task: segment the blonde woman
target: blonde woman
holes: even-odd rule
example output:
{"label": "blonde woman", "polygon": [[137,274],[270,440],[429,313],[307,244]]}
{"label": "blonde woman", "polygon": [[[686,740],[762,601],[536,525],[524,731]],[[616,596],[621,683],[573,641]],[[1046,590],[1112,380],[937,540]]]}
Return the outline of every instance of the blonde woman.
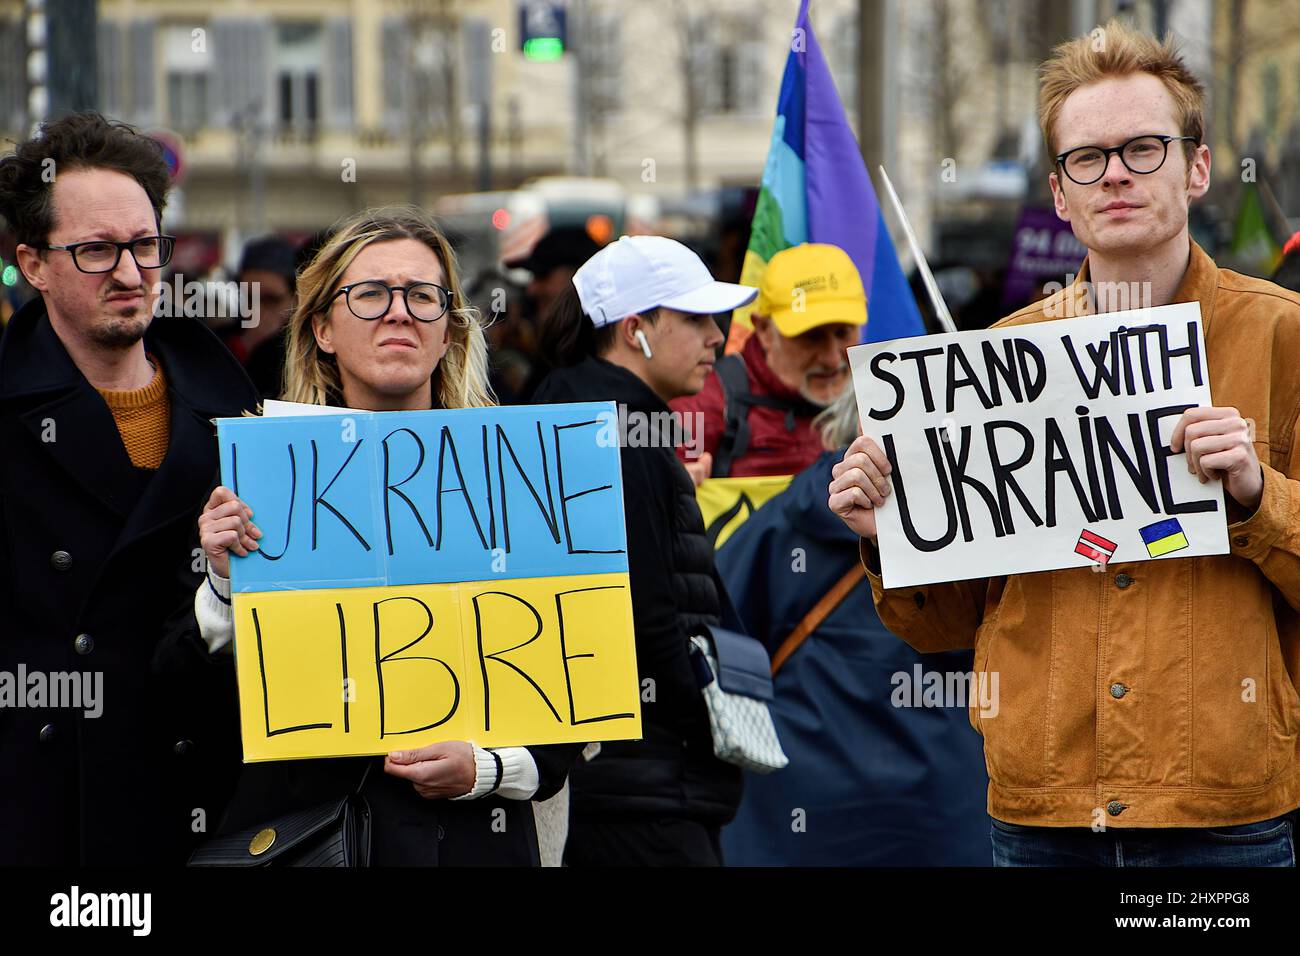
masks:
{"label": "blonde woman", "polygon": [[[404,207],[364,211],[344,221],[298,277],[299,302],[288,327],[284,398],[291,401],[381,411],[482,407],[495,404],[487,380],[487,350],[477,313],[464,301],[452,248],[432,219],[419,210]],[[371,811],[371,865],[534,865],[540,861],[530,801],[555,795],[580,747],[501,748],[492,753],[460,740],[379,757],[274,762],[246,766],[221,830],[230,834],[349,793],[364,778],[362,793]],[[199,632],[213,654],[228,649],[234,633],[230,607],[229,554],[247,555],[262,534],[251,521],[251,512],[228,488],[217,487],[199,521],[200,541],[209,559],[209,579],[196,595],[195,609]],[[504,833],[492,823],[506,810]]]}

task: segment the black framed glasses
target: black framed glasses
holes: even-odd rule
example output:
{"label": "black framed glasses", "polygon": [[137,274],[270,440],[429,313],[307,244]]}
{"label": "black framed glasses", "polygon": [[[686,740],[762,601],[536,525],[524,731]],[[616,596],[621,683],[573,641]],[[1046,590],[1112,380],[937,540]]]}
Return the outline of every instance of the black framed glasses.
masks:
{"label": "black framed glasses", "polygon": [[123,243],[107,240],[94,240],[64,245],[45,244],[43,248],[56,251],[65,251],[71,254],[76,267],[84,273],[95,274],[112,272],[117,268],[123,250],[129,250],[139,269],[156,269],[166,265],[170,261],[175,243],[175,237],[164,235],[143,236]]}
{"label": "black framed glasses", "polygon": [[341,287],[331,298],[331,302],[341,295],[345,296],[349,310],[358,318],[368,321],[376,320],[386,315],[391,306],[394,293],[400,290],[404,295],[407,309],[413,318],[425,322],[435,322],[447,312],[451,299],[451,290],[429,282],[417,282],[402,286],[388,286],[379,280],[368,280]]}
{"label": "black framed glasses", "polygon": [[1124,166],[1134,174],[1150,174],[1159,169],[1166,161],[1169,143],[1181,141],[1197,141],[1197,137],[1150,134],[1133,138],[1117,147],[1081,146],[1062,153],[1056,157],[1056,162],[1073,182],[1080,185],[1088,185],[1096,182],[1104,176],[1111,155],[1118,153]]}

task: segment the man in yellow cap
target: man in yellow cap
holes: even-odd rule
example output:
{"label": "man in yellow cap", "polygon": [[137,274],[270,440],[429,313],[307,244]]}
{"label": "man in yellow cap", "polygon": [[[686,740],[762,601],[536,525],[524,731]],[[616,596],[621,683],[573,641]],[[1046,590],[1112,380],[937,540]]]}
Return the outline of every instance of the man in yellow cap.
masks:
{"label": "man in yellow cap", "polygon": [[721,359],[699,394],[671,402],[671,408],[684,415],[702,413],[703,437],[692,443],[693,450],[703,450],[698,459],[685,462],[698,483],[706,477],[742,477],[795,474],[807,467],[824,450],[811,420],[852,385],[846,349],[857,343],[868,313],[861,277],[846,252],[836,246],[807,243],[786,249],[773,256],[764,274],[752,319],[754,329],[740,353]]}

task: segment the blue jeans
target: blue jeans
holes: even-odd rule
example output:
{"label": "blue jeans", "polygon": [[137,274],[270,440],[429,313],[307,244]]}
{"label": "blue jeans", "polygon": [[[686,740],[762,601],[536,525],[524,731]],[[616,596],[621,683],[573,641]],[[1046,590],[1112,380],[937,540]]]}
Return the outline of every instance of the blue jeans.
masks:
{"label": "blue jeans", "polygon": [[1300,809],[1270,819],[1231,827],[1195,828],[1108,829],[1098,833],[1089,828],[1062,828],[1021,826],[994,819],[990,830],[994,863],[998,866],[1261,867],[1296,867],[1295,831],[1300,822]]}

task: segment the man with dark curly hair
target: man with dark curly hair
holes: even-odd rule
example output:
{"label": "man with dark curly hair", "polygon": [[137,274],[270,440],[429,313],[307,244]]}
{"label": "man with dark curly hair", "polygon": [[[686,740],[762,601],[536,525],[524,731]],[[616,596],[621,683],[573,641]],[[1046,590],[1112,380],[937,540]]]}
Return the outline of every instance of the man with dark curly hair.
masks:
{"label": "man with dark curly hair", "polygon": [[251,409],[257,396],[233,357],[194,319],[153,317],[159,280],[174,243],[160,228],[170,178],[157,141],[94,113],[73,113],[51,122],[0,160],[0,212],[17,238],[16,258],[25,278],[41,294],[15,313],[0,341],[0,638],[0,792],[0,864],[119,865],[182,862],[190,845],[217,821],[227,777],[238,764],[232,671],[212,664],[201,648],[162,640],[167,618],[187,606],[204,570],[193,529],[218,467],[211,419]]}

